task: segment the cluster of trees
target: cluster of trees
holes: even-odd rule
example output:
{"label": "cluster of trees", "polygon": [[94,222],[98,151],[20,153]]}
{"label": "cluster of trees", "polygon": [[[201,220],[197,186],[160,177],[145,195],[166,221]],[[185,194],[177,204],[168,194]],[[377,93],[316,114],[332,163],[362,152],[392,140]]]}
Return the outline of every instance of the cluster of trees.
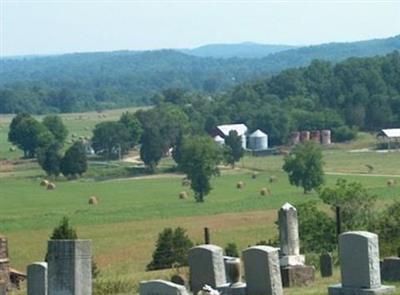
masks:
{"label": "cluster of trees", "polygon": [[39,164],[48,175],[56,177],[61,173],[69,178],[73,178],[84,173],[87,169],[87,161],[85,148],[82,142],[76,142],[66,150],[64,156],[62,153],[65,141],[68,135],[68,131],[59,116],[50,115],[45,117],[42,122],[39,121],[27,113],[22,113],[15,116],[11,122],[8,136],[8,140],[22,150],[26,158],[32,158],[37,157]]}
{"label": "cluster of trees", "polygon": [[[170,87],[177,87],[191,91],[198,91],[209,94],[227,90],[236,85],[263,76],[277,73],[285,69],[309,65],[312,60],[321,59],[333,62],[337,62],[353,56],[365,57],[386,54],[400,48],[400,35],[392,38],[362,42],[335,44],[297,48],[276,53],[263,58],[210,58],[218,54],[215,47],[204,57],[198,57],[171,50],[137,52],[123,51],[117,52],[87,53],[25,58],[3,59],[0,71],[0,113],[15,113],[20,112],[39,113],[72,112],[120,107],[130,105],[149,105],[151,95]],[[285,91],[295,96],[300,95],[296,74],[289,73],[287,77],[283,76],[277,80],[279,91],[288,87]],[[318,79],[325,80],[324,84],[330,84],[329,77],[322,75]],[[221,57],[226,57],[224,52]]]}

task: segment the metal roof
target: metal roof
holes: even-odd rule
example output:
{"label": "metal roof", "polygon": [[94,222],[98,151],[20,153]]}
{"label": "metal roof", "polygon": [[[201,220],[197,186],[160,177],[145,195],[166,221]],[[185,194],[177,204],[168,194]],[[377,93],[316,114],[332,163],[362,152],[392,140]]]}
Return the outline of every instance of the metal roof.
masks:
{"label": "metal roof", "polygon": [[382,129],[381,132],[382,133],[386,136],[390,138],[393,138],[400,137],[400,128],[395,128],[393,129]]}
{"label": "metal roof", "polygon": [[267,134],[263,132],[259,129],[257,130],[250,135],[250,137],[267,137]]}
{"label": "metal roof", "polygon": [[234,130],[235,131],[237,132],[239,136],[240,136],[244,135],[247,131],[248,129],[246,125],[244,124],[228,124],[224,125],[220,125],[216,127],[226,136],[228,136],[230,131]]}

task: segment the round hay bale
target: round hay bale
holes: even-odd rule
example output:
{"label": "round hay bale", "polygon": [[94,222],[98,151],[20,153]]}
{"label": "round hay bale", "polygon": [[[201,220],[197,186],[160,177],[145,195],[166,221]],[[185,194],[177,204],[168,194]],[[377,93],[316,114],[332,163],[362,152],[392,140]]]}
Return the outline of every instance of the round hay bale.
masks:
{"label": "round hay bale", "polygon": [[253,172],[252,175],[252,179],[256,179],[258,175],[258,173],[257,172]]}
{"label": "round hay bale", "polygon": [[260,194],[262,196],[267,196],[271,195],[271,190],[270,192],[269,188],[265,188],[265,187],[261,189]]}
{"label": "round hay bale", "polygon": [[45,179],[43,179],[42,181],[41,179],[40,186],[47,187],[49,185],[49,181]]}
{"label": "round hay bale", "polygon": [[273,175],[269,177],[269,182],[272,183],[277,182],[278,178],[274,175]]}
{"label": "round hay bale", "polygon": [[97,197],[95,196],[91,196],[89,199],[88,203],[90,204],[88,205],[97,205],[99,201]]}
{"label": "round hay bale", "polygon": [[46,188],[48,189],[46,190],[54,190],[56,187],[57,186],[53,183],[49,182]]}
{"label": "round hay bale", "polygon": [[185,191],[183,191],[179,193],[179,199],[187,199],[188,197],[188,193]]}
{"label": "round hay bale", "polygon": [[243,181],[238,181],[240,182],[237,182],[236,186],[239,190],[240,189],[244,188],[245,183]]}
{"label": "round hay bale", "polygon": [[396,180],[392,179],[389,179],[387,182],[387,186],[391,187],[395,185],[396,184]]}
{"label": "round hay bale", "polygon": [[189,179],[185,178],[183,178],[182,181],[182,186],[190,186],[191,183]]}
{"label": "round hay bale", "polygon": [[12,152],[16,151],[16,147],[13,146],[9,148],[9,151]]}

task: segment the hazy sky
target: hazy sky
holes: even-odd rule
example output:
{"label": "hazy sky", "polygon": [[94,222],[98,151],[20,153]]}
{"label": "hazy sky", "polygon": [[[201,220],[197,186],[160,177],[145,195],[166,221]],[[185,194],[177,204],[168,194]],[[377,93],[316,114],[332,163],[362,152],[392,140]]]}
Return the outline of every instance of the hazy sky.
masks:
{"label": "hazy sky", "polygon": [[89,51],[103,51],[129,49],[134,50],[165,48],[188,48],[210,43],[231,43],[249,41],[264,43],[301,45],[322,43],[336,41],[351,41],[386,37],[400,34],[400,0],[386,1],[382,0],[370,1],[228,1],[136,1],[132,0],[106,1],[88,1],[70,0],[34,1],[0,0],[0,55],[43,54]]}

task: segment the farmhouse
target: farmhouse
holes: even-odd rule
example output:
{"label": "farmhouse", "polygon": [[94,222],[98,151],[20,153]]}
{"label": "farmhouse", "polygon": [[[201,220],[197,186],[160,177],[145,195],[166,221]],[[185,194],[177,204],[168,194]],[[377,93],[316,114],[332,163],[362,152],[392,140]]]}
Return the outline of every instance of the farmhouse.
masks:
{"label": "farmhouse", "polygon": [[383,129],[377,134],[378,144],[383,145],[388,149],[395,148],[400,148],[400,128],[394,128],[392,129]]}
{"label": "farmhouse", "polygon": [[[215,141],[221,143],[221,138],[223,139],[227,136],[228,136],[230,131],[236,131],[239,136],[241,136],[242,140],[242,146],[245,150],[246,148],[246,138],[248,130],[248,127],[244,124],[228,124],[224,125],[220,125],[215,128],[212,133],[212,137],[213,136]],[[220,138],[217,137],[218,135]]]}

